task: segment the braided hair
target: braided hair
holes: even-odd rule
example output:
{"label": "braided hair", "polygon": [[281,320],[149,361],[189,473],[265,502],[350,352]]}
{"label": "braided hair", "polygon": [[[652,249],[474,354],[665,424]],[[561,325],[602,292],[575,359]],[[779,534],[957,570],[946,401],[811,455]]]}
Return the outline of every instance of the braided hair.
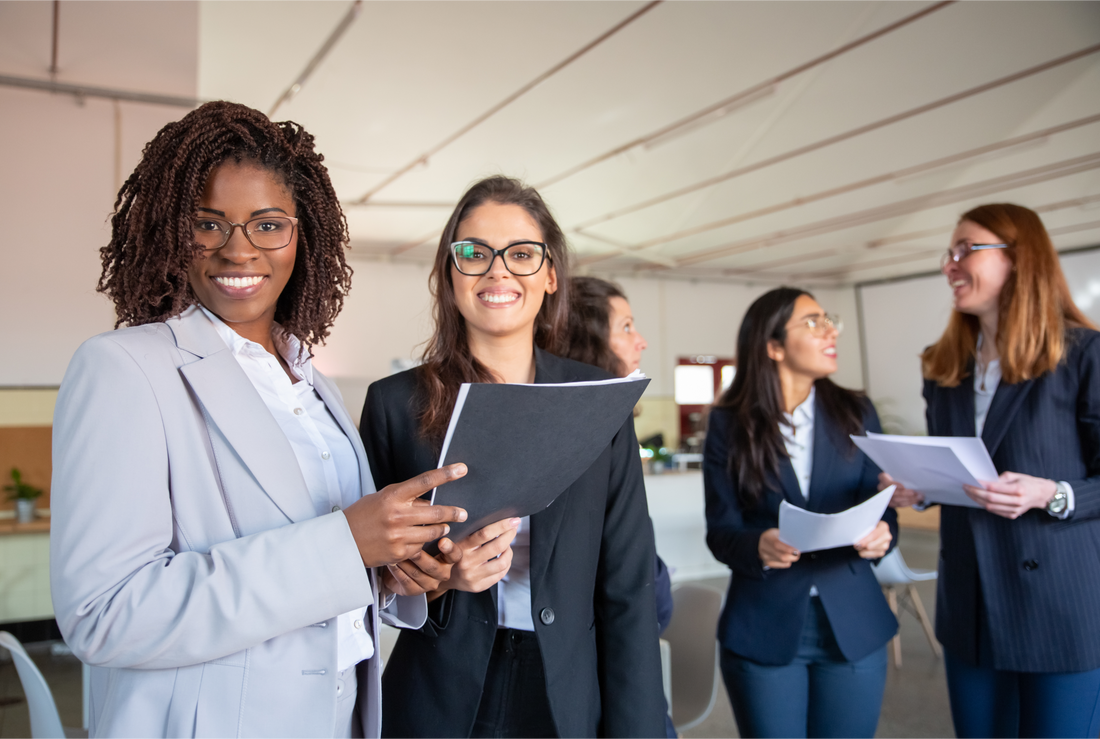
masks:
{"label": "braided hair", "polygon": [[273,123],[263,113],[234,102],[208,102],[177,121],[164,126],[144,148],[141,161],[119,191],[111,220],[112,236],[109,244],[101,249],[102,271],[97,287],[115,303],[116,327],[160,322],[175,316],[197,301],[188,278],[188,269],[203,249],[193,239],[193,219],[208,178],[217,167],[226,162],[252,163],[279,176],[294,200],[298,216],[297,254],[292,276],[278,299],[274,319],[301,341],[305,350],[325,340],[350,288],[351,273],[343,254],[349,240],[347,224],[321,156],[314,149],[314,137],[294,122]]}

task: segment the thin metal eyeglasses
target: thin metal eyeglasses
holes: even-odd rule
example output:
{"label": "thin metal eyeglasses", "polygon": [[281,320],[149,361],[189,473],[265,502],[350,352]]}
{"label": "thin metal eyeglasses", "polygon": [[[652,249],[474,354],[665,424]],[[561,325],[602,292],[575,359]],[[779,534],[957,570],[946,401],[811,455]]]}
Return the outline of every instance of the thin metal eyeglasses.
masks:
{"label": "thin metal eyeglasses", "polygon": [[547,245],[541,242],[529,241],[522,241],[511,244],[503,249],[498,250],[481,243],[472,241],[459,241],[451,244],[450,250],[455,265],[459,272],[468,276],[481,276],[489,272],[496,257],[500,256],[505,267],[511,274],[518,276],[527,276],[538,273],[546,259]]}
{"label": "thin metal eyeglasses", "polygon": [[949,248],[941,257],[941,270],[946,269],[949,264],[960,262],[968,257],[974,251],[990,249],[1001,249],[1008,248],[1009,245],[1004,243],[988,244],[968,244],[963,241]]}
{"label": "thin metal eyeglasses", "polygon": [[831,330],[835,330],[839,335],[843,330],[843,322],[838,314],[824,314],[822,315],[809,316],[797,322],[788,328],[796,328],[802,326],[808,328],[813,336],[820,338],[826,335]]}
{"label": "thin metal eyeglasses", "polygon": [[255,218],[243,223],[235,223],[219,218],[207,216],[199,216],[194,219],[194,241],[207,251],[213,251],[221,248],[227,243],[235,227],[240,227],[247,240],[256,248],[262,250],[275,250],[287,247],[293,238],[299,218],[287,216],[268,216]]}

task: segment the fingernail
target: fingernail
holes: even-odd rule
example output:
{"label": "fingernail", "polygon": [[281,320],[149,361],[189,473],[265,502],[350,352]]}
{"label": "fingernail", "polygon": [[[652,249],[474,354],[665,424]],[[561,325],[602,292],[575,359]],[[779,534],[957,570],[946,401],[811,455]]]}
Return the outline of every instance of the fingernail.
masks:
{"label": "fingernail", "polygon": [[464,509],[459,509],[456,516],[457,521],[462,522],[467,520],[468,515],[467,511],[463,510]]}
{"label": "fingernail", "polygon": [[444,524],[444,530],[443,535],[445,536],[449,533],[450,529],[448,525]]}
{"label": "fingernail", "polygon": [[408,558],[412,559],[411,560],[415,561],[419,559],[422,553],[422,550],[418,550]]}
{"label": "fingernail", "polygon": [[509,522],[511,528],[518,528],[521,522],[521,518],[512,518]]}
{"label": "fingernail", "polygon": [[455,475],[460,477],[465,475],[468,471],[465,464],[459,463],[453,469]]}

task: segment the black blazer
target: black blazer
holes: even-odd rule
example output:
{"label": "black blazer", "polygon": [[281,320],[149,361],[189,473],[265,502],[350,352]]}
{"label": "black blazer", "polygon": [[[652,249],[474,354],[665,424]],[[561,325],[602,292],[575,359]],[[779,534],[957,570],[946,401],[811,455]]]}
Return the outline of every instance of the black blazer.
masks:
{"label": "black blazer", "polygon": [[[1063,522],[1036,508],[1013,521],[980,509],[944,505],[941,511],[941,542],[936,621],[936,636],[953,657],[978,665],[977,623],[982,605],[992,645],[993,668],[1031,672],[1074,672],[1100,668],[1100,333],[1084,329],[1068,330],[1066,359],[1053,371],[1033,380],[997,386],[981,435],[998,472],[1011,471],[1070,483],[1075,494],[1075,512]],[[970,376],[954,388],[941,387],[931,380],[924,383],[929,435],[975,436],[975,406],[971,365]]]}
{"label": "black blazer", "polygon": [[[849,660],[856,661],[884,645],[897,632],[897,621],[888,606],[868,560],[862,559],[852,546],[805,554],[788,569],[764,570],[758,554],[758,539],[765,530],[777,527],[780,501],[821,513],[838,513],[876,494],[878,467],[844,438],[817,401],[814,414],[813,461],[808,505],[788,458],[780,461],[780,480],[765,491],[761,504],[746,510],[737,498],[738,484],[730,469],[730,453],[736,416],[728,409],[715,408],[710,414],[704,452],[704,478],[708,545],[715,557],[732,569],[727,599],[719,621],[718,637],[723,647],[743,657],[765,665],[788,665],[796,656],[809,603],[811,586],[815,584],[842,653]],[[881,430],[874,408],[868,400],[864,417],[864,429],[877,432]],[[882,519],[888,522],[895,546],[898,534],[896,512],[889,508]]]}
{"label": "black blazer", "polygon": [[[542,658],[551,710],[559,736],[665,736],[654,585],[654,545],[632,417],[626,419],[612,442],[588,470],[548,508],[530,517],[532,615]],[[497,627],[496,585],[483,593],[449,592],[429,605],[430,620],[420,631],[402,630],[383,677],[383,737],[467,737],[474,724]],[[438,451],[419,438],[416,408],[416,369],[371,384],[360,428],[378,489],[437,467]],[[605,379],[610,375],[593,367],[536,350],[536,384]]]}

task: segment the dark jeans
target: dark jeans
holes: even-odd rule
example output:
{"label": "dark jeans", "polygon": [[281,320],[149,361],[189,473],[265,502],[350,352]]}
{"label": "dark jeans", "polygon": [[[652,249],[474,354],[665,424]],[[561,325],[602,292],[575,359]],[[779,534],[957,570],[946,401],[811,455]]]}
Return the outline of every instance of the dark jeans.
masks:
{"label": "dark jeans", "polygon": [[945,653],[945,665],[953,721],[957,737],[1097,737],[1100,733],[1100,669],[1075,673],[1029,673],[1000,670],[989,667],[974,667]]}
{"label": "dark jeans", "polygon": [[526,737],[558,737],[549,706],[543,666],[536,635],[532,632],[509,629],[498,629],[483,689],[482,696],[471,737],[493,737],[497,738]]}
{"label": "dark jeans", "polygon": [[764,665],[743,658],[726,649],[721,650],[721,668],[740,734],[744,738],[761,737],[873,737],[878,723],[886,679],[887,661],[886,645],[856,662],[847,661],[839,649],[819,598],[813,597],[810,604],[797,655],[789,665],[776,666]]}

